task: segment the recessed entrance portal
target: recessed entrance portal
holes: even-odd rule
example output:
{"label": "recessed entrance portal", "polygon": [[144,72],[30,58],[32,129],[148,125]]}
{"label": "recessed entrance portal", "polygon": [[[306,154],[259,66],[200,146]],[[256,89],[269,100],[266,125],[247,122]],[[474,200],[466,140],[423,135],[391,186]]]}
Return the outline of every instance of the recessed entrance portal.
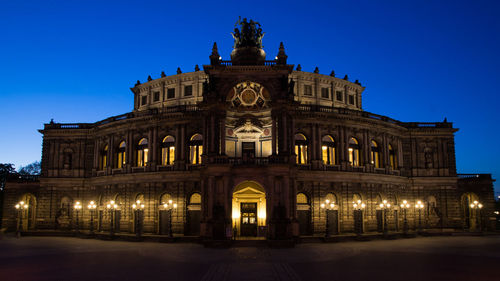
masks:
{"label": "recessed entrance portal", "polygon": [[255,237],[259,236],[263,237],[266,236],[266,203],[265,192],[262,186],[255,182],[247,181],[240,184],[234,189],[232,203],[233,232],[233,236],[244,237]]}
{"label": "recessed entrance portal", "polygon": [[241,229],[241,236],[257,236],[257,203],[240,203]]}

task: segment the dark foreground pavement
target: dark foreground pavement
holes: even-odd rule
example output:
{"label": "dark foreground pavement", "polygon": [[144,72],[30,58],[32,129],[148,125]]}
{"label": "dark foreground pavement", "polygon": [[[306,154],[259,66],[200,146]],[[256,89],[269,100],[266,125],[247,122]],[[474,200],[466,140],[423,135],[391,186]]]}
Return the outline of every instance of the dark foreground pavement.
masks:
{"label": "dark foreground pavement", "polygon": [[421,280],[500,280],[500,236],[489,236],[485,237],[437,237],[361,242],[301,244],[289,249],[273,249],[261,247],[246,247],[226,249],[209,249],[197,244],[167,244],[163,243],[106,241],[74,238],[34,237],[23,237],[19,239],[7,237],[0,241],[0,280],[161,280],[319,280],[323,281],[338,280],[402,280],[406,281]]}

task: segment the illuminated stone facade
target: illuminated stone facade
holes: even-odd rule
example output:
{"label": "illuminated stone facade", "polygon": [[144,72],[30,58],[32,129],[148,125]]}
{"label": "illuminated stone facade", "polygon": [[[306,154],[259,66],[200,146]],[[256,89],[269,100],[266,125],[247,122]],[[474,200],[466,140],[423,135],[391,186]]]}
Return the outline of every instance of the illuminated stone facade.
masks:
{"label": "illuminated stone facade", "polygon": [[[287,56],[282,44],[275,60],[262,60],[263,52],[254,52],[256,47],[238,47],[229,61],[221,60],[215,44],[208,64],[195,71],[153,79],[134,85],[134,108],[132,112],[93,123],[63,124],[50,122],[40,131],[43,135],[42,172],[39,184],[11,183],[7,186],[4,223],[13,229],[16,222],[15,203],[21,200],[28,202],[30,207],[23,213],[23,230],[66,230],[75,228],[77,213],[73,207],[76,201],[82,202],[83,210],[78,212],[79,229],[89,229],[91,212],[87,207],[90,201],[95,201],[94,224],[97,231],[135,232],[138,221],[143,222],[143,232],[164,235],[169,234],[170,216],[173,235],[200,236],[206,239],[229,239],[234,236],[262,236],[272,240],[324,234],[328,223],[329,234],[360,232],[402,231],[404,223],[402,203],[405,199],[409,205],[406,213],[409,229],[463,228],[494,227],[492,179],[490,175],[459,176],[456,171],[454,134],[457,130],[448,121],[432,123],[403,122],[362,110],[363,85],[330,75],[300,71],[300,66],[287,65]],[[144,206],[143,215],[137,216],[132,207],[138,199]],[[483,205],[481,213],[469,207],[476,200]],[[365,207],[357,213],[355,205]],[[423,209],[415,208],[420,200]]]}

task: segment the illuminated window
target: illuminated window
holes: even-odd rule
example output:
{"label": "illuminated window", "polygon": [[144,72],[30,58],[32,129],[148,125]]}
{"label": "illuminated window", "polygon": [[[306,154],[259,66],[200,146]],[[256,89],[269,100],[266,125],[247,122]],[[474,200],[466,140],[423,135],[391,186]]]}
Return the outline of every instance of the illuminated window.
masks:
{"label": "illuminated window", "polygon": [[295,145],[296,163],[299,164],[307,164],[308,158],[307,159],[308,149],[308,145],[306,137],[302,134],[296,134],[295,137]]}
{"label": "illuminated window", "polygon": [[327,135],[322,138],[322,159],[324,164],[327,165],[334,165],[336,164],[335,151],[335,143],[332,137],[328,135]]}
{"label": "illuminated window", "polygon": [[297,199],[297,204],[308,204],[308,200],[307,196],[303,193],[298,193],[297,196],[296,201]]}
{"label": "illuminated window", "polygon": [[379,148],[377,144],[373,139],[371,142],[371,164],[374,165],[375,168],[380,168],[380,157]]}
{"label": "illuminated window", "polygon": [[191,137],[189,144],[190,148],[190,163],[196,165],[201,164],[201,156],[203,153],[203,139],[202,135],[198,134],[196,134]]}
{"label": "illuminated window", "polygon": [[99,160],[99,170],[103,170],[107,167],[108,163],[107,157],[108,151],[108,147],[107,145],[100,151]]}
{"label": "illuminated window", "polygon": [[355,138],[351,137],[349,141],[348,153],[349,157],[349,161],[350,165],[354,166],[358,166],[360,165],[359,156],[359,144],[357,140]]}
{"label": "illuminated window", "polygon": [[147,139],[143,138],[139,141],[137,148],[137,166],[140,167],[144,167],[148,161],[148,143]]}
{"label": "illuminated window", "polygon": [[190,204],[201,204],[201,195],[198,193],[193,193],[190,198],[189,203]]}
{"label": "illuminated window", "polygon": [[163,140],[161,145],[162,165],[166,166],[169,165],[173,165],[175,160],[175,141],[174,137],[170,136],[166,136]]}
{"label": "illuminated window", "polygon": [[126,143],[127,142],[123,141],[122,142],[121,141],[117,150],[117,163],[116,167],[119,168],[123,168],[126,162]]}
{"label": "illuminated window", "polygon": [[395,170],[396,169],[397,169],[396,153],[391,144],[390,143],[388,147],[389,149],[389,161],[391,169]]}

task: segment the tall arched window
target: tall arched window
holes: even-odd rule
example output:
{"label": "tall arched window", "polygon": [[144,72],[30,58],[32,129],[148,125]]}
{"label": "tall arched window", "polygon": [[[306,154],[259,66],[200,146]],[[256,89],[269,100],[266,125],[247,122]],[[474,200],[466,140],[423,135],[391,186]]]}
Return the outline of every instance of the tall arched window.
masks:
{"label": "tall arched window", "polygon": [[331,136],[327,135],[322,138],[322,159],[324,164],[327,165],[334,165],[336,164],[335,151],[335,144],[334,140]]}
{"label": "tall arched window", "polygon": [[349,161],[350,165],[354,166],[358,166],[360,165],[359,156],[359,142],[353,137],[351,137],[349,141],[348,154],[349,152]]}
{"label": "tall arched window", "polygon": [[190,148],[190,163],[196,165],[201,164],[201,156],[203,153],[203,139],[202,135],[198,134],[196,134],[191,137],[189,144]]}
{"label": "tall arched window", "polygon": [[373,140],[371,142],[371,164],[374,165],[375,168],[380,168],[380,156],[379,147],[377,143]]}
{"label": "tall arched window", "polygon": [[126,162],[126,143],[125,141],[121,141],[118,147],[117,152],[117,163],[116,167],[119,168],[123,168]]}
{"label": "tall arched window", "polygon": [[307,164],[308,159],[307,157],[308,149],[308,145],[306,137],[302,134],[296,134],[295,137],[295,145],[296,163],[299,164]]}
{"label": "tall arched window", "polygon": [[175,160],[175,140],[173,136],[166,136],[163,140],[161,144],[162,165],[166,166],[169,165],[173,165]]}
{"label": "tall arched window", "polygon": [[107,155],[108,151],[108,145],[104,145],[106,146],[100,151],[99,158],[99,170],[104,170],[108,165]]}
{"label": "tall arched window", "polygon": [[140,167],[144,167],[148,161],[148,141],[146,138],[142,138],[139,142],[137,148],[137,166]]}
{"label": "tall arched window", "polygon": [[396,153],[391,144],[390,143],[388,147],[389,149],[389,161],[391,169],[395,170],[396,169],[397,169]]}

